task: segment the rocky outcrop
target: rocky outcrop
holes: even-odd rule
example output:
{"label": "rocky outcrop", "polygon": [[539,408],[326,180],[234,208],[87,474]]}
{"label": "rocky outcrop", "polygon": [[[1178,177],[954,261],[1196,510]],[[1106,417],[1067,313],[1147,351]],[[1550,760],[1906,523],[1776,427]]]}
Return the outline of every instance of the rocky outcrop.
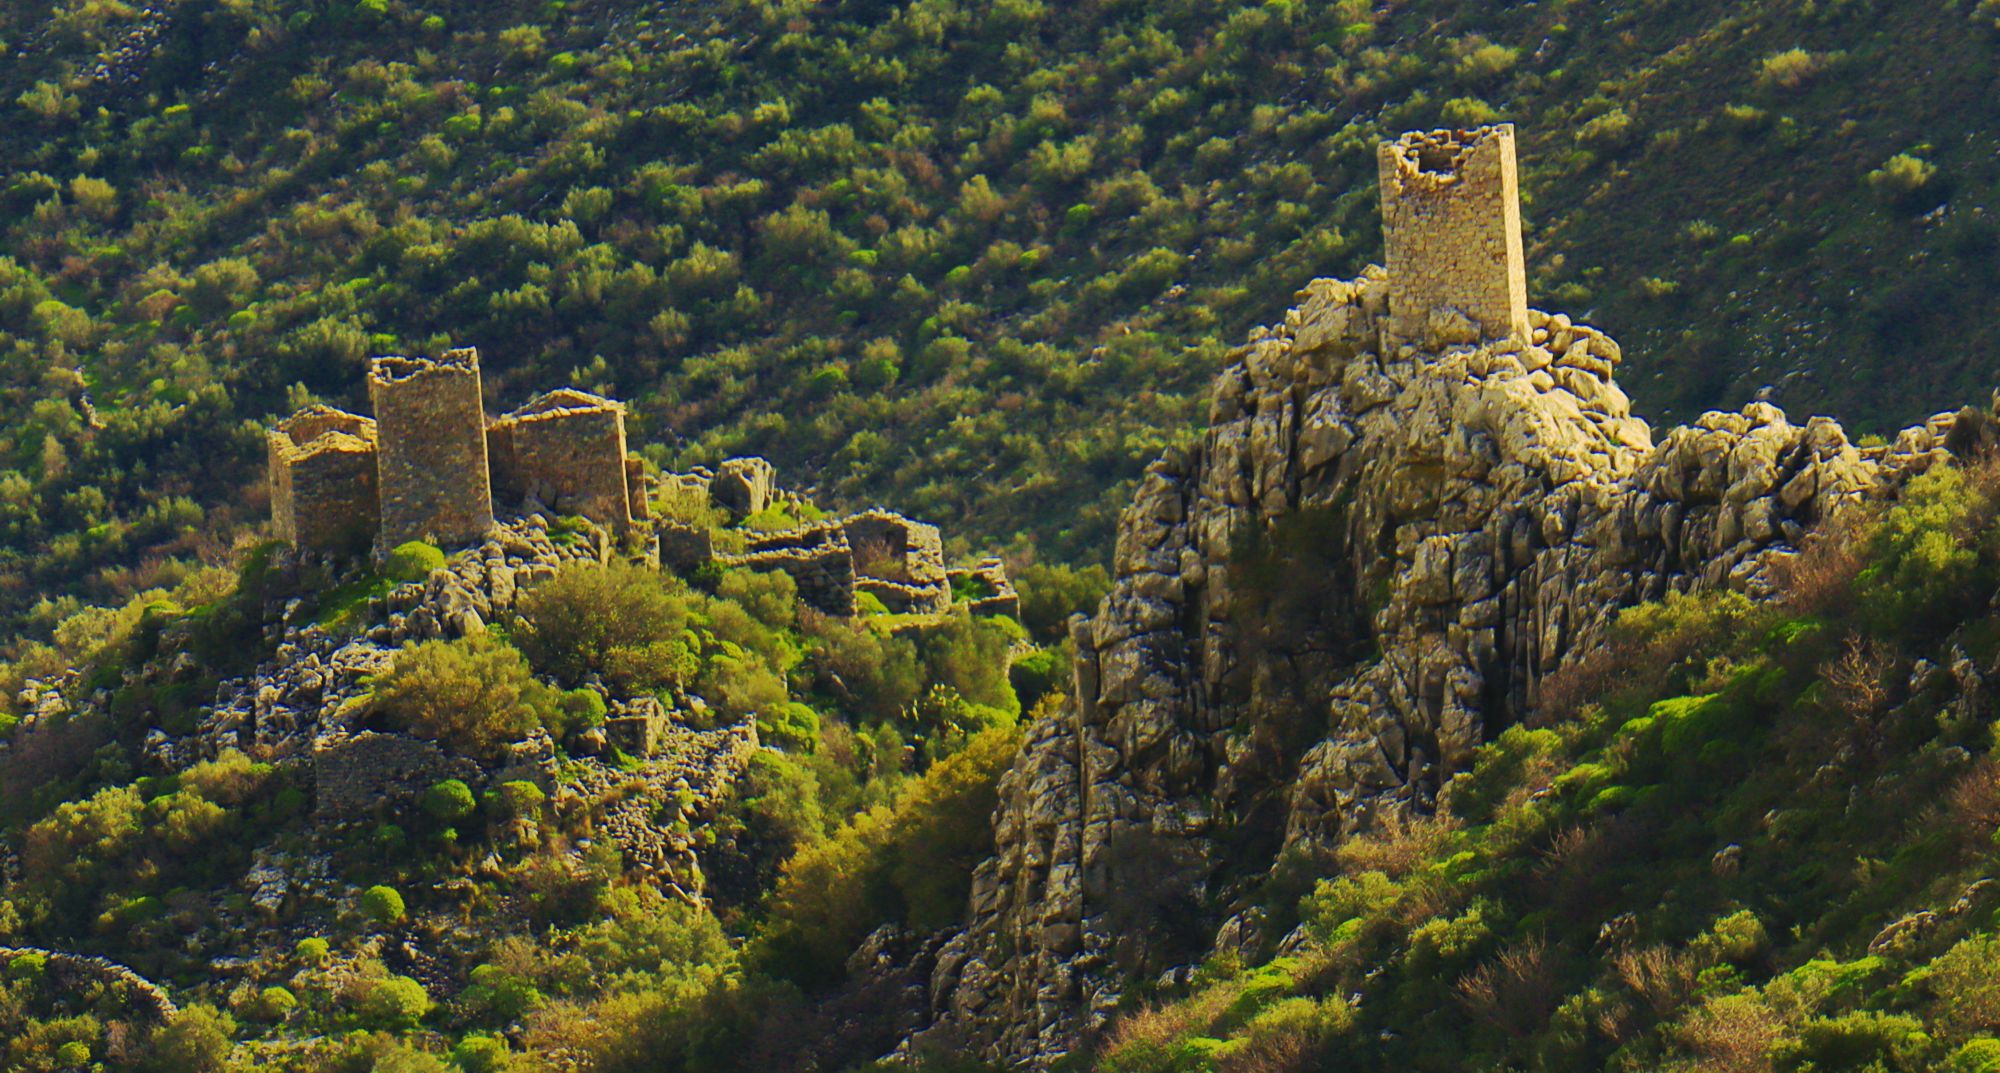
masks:
{"label": "rocky outcrop", "polygon": [[[1656,438],[1612,378],[1622,352],[1611,339],[1562,315],[1529,314],[1530,337],[1485,342],[1441,317],[1417,344],[1391,343],[1386,272],[1374,268],[1354,282],[1314,281],[1281,325],[1254,333],[1215,382],[1207,433],[1150,466],[1118,529],[1114,591],[1071,631],[1078,651],[1071,704],[1030,727],[1020,757],[1002,781],[994,857],[977,869],[966,928],[937,951],[926,1027],[907,1046],[967,1048],[991,1060],[1043,1068],[1099,1025],[1133,979],[1149,979],[1204,954],[1243,893],[1285,851],[1319,851],[1389,809],[1426,809],[1483,740],[1532,711],[1546,676],[1602,639],[1619,608],[1677,591],[1726,588],[1762,595],[1806,534],[1944,457],[1948,442],[1991,424],[1981,415],[1943,415],[1883,448],[1861,450],[1824,417],[1796,424],[1767,403],[1715,414]],[[1249,917],[1232,921],[1232,942],[1245,942]]]}

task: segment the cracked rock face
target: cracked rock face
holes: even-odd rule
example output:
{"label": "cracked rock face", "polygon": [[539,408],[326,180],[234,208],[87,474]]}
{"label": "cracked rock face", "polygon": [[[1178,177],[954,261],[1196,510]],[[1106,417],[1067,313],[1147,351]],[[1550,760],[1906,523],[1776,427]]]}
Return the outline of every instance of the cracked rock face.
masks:
{"label": "cracked rock face", "polygon": [[1531,340],[1467,344],[1462,333],[1437,332],[1421,346],[1386,346],[1387,275],[1373,268],[1356,281],[1315,280],[1281,326],[1257,331],[1216,380],[1206,435],[1151,466],[1119,524],[1112,591],[1092,619],[1072,624],[1078,653],[1071,704],[1028,728],[1022,751],[1001,783],[994,856],[977,869],[966,926],[936,953],[928,1023],[905,1047],[959,1047],[1014,1066],[1045,1067],[1105,1020],[1130,980],[1155,978],[1205,954],[1237,897],[1286,850],[1321,851],[1389,809],[1426,809],[1481,742],[1533,709],[1541,681],[1565,661],[1600,643],[1619,609],[1672,592],[1728,588],[1762,596],[1807,533],[1930,466],[1983,415],[1943,415],[1876,450],[1861,450],[1824,417],[1797,424],[1764,402],[1655,436],[1611,377],[1622,353],[1609,337],[1560,315],[1530,314]]}

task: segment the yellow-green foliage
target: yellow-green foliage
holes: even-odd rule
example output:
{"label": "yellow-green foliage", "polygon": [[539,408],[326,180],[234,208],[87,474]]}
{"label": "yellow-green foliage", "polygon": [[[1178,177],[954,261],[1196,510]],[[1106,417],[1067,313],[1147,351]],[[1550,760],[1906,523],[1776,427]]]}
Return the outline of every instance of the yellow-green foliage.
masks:
{"label": "yellow-green foliage", "polygon": [[386,719],[418,735],[470,754],[483,755],[520,738],[558,713],[556,693],[534,679],[521,652],[485,633],[450,641],[426,641],[400,650],[390,669],[373,683],[374,704]]}
{"label": "yellow-green foliage", "polygon": [[1984,596],[1975,591],[1983,584],[1990,584],[1992,536],[1987,531],[1994,510],[1990,493],[1955,466],[1939,465],[1911,481],[1878,526],[1868,546],[1874,561],[1859,575],[1857,589],[1878,627],[1891,631],[1914,628],[1949,626],[1955,622],[1955,613]]}
{"label": "yellow-green foliage", "polygon": [[521,597],[515,638],[534,663],[566,683],[575,684],[592,672],[629,688],[644,689],[679,683],[692,678],[695,656],[686,634],[690,612],[685,591],[671,575],[618,562],[605,566],[573,561]]}
{"label": "yellow-green foliage", "polygon": [[984,731],[960,752],[944,760],[904,788],[893,803],[864,812],[821,843],[805,849],[787,863],[770,900],[768,921],[755,943],[755,961],[768,971],[800,980],[822,980],[837,974],[843,960],[861,937],[878,924],[896,920],[925,931],[954,921],[962,910],[972,867],[991,847],[990,814],[996,799],[995,782],[1013,758],[1019,735],[1011,726]]}

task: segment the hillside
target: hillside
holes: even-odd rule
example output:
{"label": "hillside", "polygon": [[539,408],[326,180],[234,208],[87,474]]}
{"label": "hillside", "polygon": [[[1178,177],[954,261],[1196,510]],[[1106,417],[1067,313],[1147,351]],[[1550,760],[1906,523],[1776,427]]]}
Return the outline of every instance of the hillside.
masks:
{"label": "hillside", "polygon": [[1399,129],[1510,118],[1522,127],[1534,291],[1615,331],[1637,356],[1625,379],[1657,417],[1680,418],[1771,385],[1776,400],[1880,432],[1987,387],[1976,359],[1994,347],[1996,14],[1984,0],[1635,4],[947,3],[524,3],[40,0],[0,11],[4,229],[0,227],[0,578],[0,602],[19,625],[45,632],[64,609],[20,617],[55,592],[118,600],[212,562],[259,516],[260,445],[249,429],[313,394],[350,404],[358,366],[373,352],[480,345],[495,373],[494,409],[553,379],[630,398],[655,463],[678,466],[759,452],[843,506],[889,501],[1030,560],[1097,561],[1142,463],[1192,429],[1227,342],[1284,309],[1301,279],[1352,274],[1377,255],[1372,144]]}

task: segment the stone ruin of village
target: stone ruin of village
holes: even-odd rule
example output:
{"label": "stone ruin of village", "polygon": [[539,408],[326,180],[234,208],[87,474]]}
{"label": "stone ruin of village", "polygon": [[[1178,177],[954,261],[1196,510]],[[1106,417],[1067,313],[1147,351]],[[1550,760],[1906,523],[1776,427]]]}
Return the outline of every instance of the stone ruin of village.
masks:
{"label": "stone ruin of village", "polygon": [[377,357],[367,378],[373,419],[319,404],[303,408],[268,432],[271,507],[275,534],[302,552],[337,554],[372,544],[378,556],[418,539],[448,548],[480,542],[495,530],[496,518],[542,514],[577,515],[603,526],[617,540],[643,548],[648,559],[688,572],[708,564],[785,572],[796,581],[801,602],[825,614],[852,617],[868,595],[892,613],[938,616],[954,608],[954,583],[979,595],[961,602],[974,614],[1017,614],[1019,600],[1000,560],[990,557],[960,571],[948,568],[938,527],[879,509],[773,532],[747,532],[744,552],[717,551],[709,528],[652,517],[652,495],[712,505],[736,522],[788,501],[768,460],[731,458],[714,469],[667,475],[657,490],[638,456],[628,450],[623,403],[569,387],[547,392],[496,420],[486,417],[478,354],[468,347],[433,357]]}

